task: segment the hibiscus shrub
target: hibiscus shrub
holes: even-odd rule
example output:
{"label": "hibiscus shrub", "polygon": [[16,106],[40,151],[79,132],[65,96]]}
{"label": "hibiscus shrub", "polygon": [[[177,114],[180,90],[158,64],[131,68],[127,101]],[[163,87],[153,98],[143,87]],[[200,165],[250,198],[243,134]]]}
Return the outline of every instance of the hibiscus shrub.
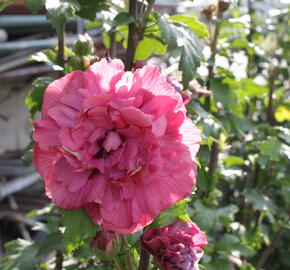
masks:
{"label": "hibiscus shrub", "polygon": [[[46,195],[53,201],[50,205],[26,214],[36,224],[35,229],[45,232],[46,238],[41,242],[18,239],[5,244],[7,255],[0,263],[0,268],[5,270],[64,269],[188,270],[192,269],[221,270],[289,269],[290,265],[287,257],[289,253],[290,183],[289,173],[290,139],[289,124],[290,116],[289,89],[289,34],[287,14],[290,10],[280,0],[271,5],[266,1],[195,1],[195,9],[169,16],[158,13],[154,0],[141,1],[133,0],[126,1],[110,0],[90,1],[52,0],[26,0],[27,5],[34,13],[45,5],[47,16],[58,35],[58,48],[43,50],[31,56],[32,60],[46,63],[56,70],[58,78],[40,77],[33,82],[33,87],[26,100],[32,121],[37,111],[41,111],[41,119],[33,121],[34,127],[33,138],[22,158],[27,165],[32,160],[44,183]],[[88,34],[80,35],[71,48],[65,46],[65,23],[76,16],[87,20],[87,29],[100,28],[107,55],[102,55],[95,49],[93,40]],[[123,45],[125,54],[122,60],[116,59],[118,50]]]}

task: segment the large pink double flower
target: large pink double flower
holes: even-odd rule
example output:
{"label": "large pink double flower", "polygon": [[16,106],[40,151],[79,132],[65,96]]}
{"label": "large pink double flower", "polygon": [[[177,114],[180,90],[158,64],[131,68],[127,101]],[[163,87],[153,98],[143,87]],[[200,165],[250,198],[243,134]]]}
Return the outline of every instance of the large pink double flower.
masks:
{"label": "large pink double flower", "polygon": [[181,97],[154,66],[146,66],[134,72],[124,72],[123,63],[119,60],[108,61],[103,59],[99,62],[94,64],[85,72],[75,71],[52,83],[47,87],[44,98],[42,112],[42,120],[34,122],[35,130],[33,137],[36,143],[34,149],[34,163],[45,182],[46,193],[54,203],[64,209],[78,208],[83,207],[96,223],[101,225],[104,229],[125,234],[134,232],[149,224],[160,212],[183,198],[190,193],[195,182],[196,172],[195,156],[199,148],[200,138],[199,131],[187,116]]}

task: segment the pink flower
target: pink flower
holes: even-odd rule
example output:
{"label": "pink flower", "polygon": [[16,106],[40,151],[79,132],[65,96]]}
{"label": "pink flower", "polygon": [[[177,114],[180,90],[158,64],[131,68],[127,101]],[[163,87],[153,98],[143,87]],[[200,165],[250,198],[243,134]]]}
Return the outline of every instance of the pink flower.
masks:
{"label": "pink flower", "polygon": [[195,223],[191,222],[185,222],[180,220],[170,225],[159,228],[149,228],[140,238],[142,246],[146,248],[151,254],[157,258],[157,262],[166,270],[198,270],[198,263],[203,254],[201,247],[207,245],[206,235],[201,231]]}
{"label": "pink flower", "polygon": [[42,112],[42,120],[34,122],[35,130],[33,137],[36,143],[33,151],[35,165],[45,182],[46,193],[54,203],[64,209],[68,209],[84,207],[95,223],[107,230],[125,234],[132,233],[148,225],[162,211],[191,193],[196,177],[196,165],[194,160],[201,140],[199,131],[188,118],[180,95],[166,82],[166,78],[161,76],[157,68],[153,66],[146,66],[134,72],[124,72],[123,63],[119,60],[107,61],[103,59],[99,62],[94,64],[85,72],[75,71],[52,83],[47,87],[44,98]]}
{"label": "pink flower", "polygon": [[91,245],[93,248],[97,248],[106,254],[109,255],[112,251],[114,247],[114,242],[116,238],[116,234],[115,233],[104,230],[100,229],[102,230],[96,232],[96,236],[92,239],[91,244]]}

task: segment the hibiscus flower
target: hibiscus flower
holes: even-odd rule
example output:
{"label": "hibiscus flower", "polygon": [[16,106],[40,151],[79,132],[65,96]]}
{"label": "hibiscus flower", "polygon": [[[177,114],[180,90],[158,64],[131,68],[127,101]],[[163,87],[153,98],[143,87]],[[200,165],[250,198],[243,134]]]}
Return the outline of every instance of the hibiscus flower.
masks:
{"label": "hibiscus flower", "polygon": [[44,180],[47,194],[55,204],[64,209],[83,208],[92,218],[93,222],[107,230],[125,234],[132,233],[148,225],[162,211],[191,193],[196,177],[196,164],[194,160],[201,140],[200,132],[186,115],[186,111],[181,97],[159,72],[156,66],[146,66],[133,72],[125,72],[123,64],[120,60],[103,60],[94,64],[85,72],[75,71],[55,81],[48,86],[44,96],[41,120],[34,122],[35,130],[33,137],[36,143],[33,152],[35,165]]}

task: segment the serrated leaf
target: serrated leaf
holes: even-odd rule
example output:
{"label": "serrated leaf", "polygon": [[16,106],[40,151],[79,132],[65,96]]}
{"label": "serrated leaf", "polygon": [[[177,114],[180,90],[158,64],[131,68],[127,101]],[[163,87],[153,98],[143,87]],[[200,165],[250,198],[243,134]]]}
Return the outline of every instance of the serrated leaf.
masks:
{"label": "serrated leaf", "polygon": [[255,189],[250,189],[252,190],[245,190],[243,193],[243,194],[248,202],[251,204],[252,204],[253,208],[257,210],[264,211],[266,210],[274,213],[276,212],[278,208],[277,207],[274,203],[269,197],[265,195],[259,190]]}
{"label": "serrated leaf", "polygon": [[202,53],[199,41],[195,34],[188,27],[181,23],[163,18],[161,18],[158,24],[161,30],[162,37],[167,45],[169,50],[176,52],[176,47],[181,49],[177,51],[180,57],[179,68],[182,72],[182,80],[184,88],[187,89],[190,81],[192,80],[196,72],[197,67],[199,66]]}
{"label": "serrated leaf", "polygon": [[172,15],[174,16],[170,16],[169,19],[175,21],[182,23],[186,25],[197,35],[201,37],[209,37],[209,33],[207,29],[207,26],[203,23],[199,22],[197,17],[192,17],[181,15]]}
{"label": "serrated leaf", "polygon": [[190,219],[187,214],[187,210],[188,210],[187,206],[187,202],[184,200],[182,200],[177,203],[166,210],[162,212],[156,217],[151,225],[151,227],[159,227],[166,226],[173,223],[179,219],[181,219],[185,221],[189,221]]}
{"label": "serrated leaf", "polygon": [[66,247],[69,255],[73,254],[72,253],[85,239],[94,237],[97,229],[97,226],[93,224],[90,217],[81,209],[71,209],[73,210],[62,211],[62,215],[61,219],[63,224],[65,227],[64,235],[64,239],[66,243]]}
{"label": "serrated leaf", "polygon": [[28,8],[33,12],[31,13],[35,13],[41,9],[41,8],[44,4],[44,1],[46,0],[25,0],[25,3]]}
{"label": "serrated leaf", "polygon": [[32,121],[36,112],[39,111],[41,111],[43,98],[45,90],[49,84],[53,81],[51,78],[47,77],[39,77],[32,83],[34,87],[35,88],[32,88],[28,94],[27,99],[26,97],[25,103],[29,110],[30,114],[30,120]]}

